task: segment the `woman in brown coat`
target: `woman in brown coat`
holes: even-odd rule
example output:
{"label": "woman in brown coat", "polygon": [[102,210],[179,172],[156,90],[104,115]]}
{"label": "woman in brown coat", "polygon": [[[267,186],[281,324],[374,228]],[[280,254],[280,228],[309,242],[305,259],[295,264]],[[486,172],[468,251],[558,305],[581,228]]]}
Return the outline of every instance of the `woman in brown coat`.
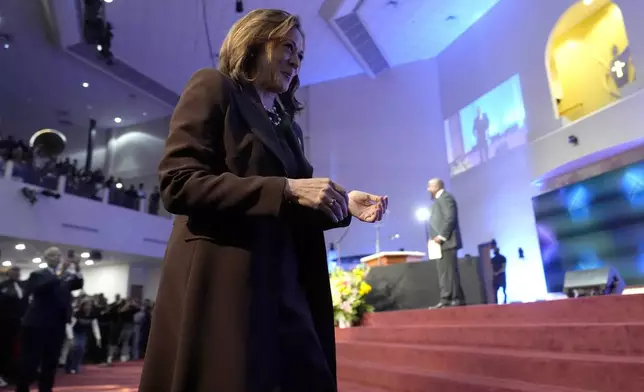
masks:
{"label": "woman in brown coat", "polygon": [[302,131],[292,119],[303,108],[294,96],[299,84],[298,74],[304,51],[304,39],[298,18],[280,10],[255,10],[239,20],[231,29],[221,48],[219,70],[207,69],[197,72],[188,83],[174,112],[160,170],[162,200],[168,211],[177,215],[166,253],[139,392],[336,392],[334,327],[323,230],[348,225],[352,216],[366,222],[378,221],[386,209],[387,198],[356,191],[348,192],[328,179],[312,178],[312,169],[302,151]]}

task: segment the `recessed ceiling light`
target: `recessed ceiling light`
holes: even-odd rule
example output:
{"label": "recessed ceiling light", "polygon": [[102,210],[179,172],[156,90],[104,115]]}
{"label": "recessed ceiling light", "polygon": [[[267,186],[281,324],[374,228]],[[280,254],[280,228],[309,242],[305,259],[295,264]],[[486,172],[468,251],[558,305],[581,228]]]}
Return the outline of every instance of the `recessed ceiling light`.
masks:
{"label": "recessed ceiling light", "polygon": [[8,49],[10,48],[10,44],[8,43],[6,43],[3,45],[4,49]]}
{"label": "recessed ceiling light", "polygon": [[89,87],[89,83],[87,82],[83,82],[82,85],[82,87],[87,88]]}
{"label": "recessed ceiling light", "polygon": [[119,117],[115,117],[114,120],[115,124],[116,122],[117,124],[122,122],[122,119]]}
{"label": "recessed ceiling light", "polygon": [[25,249],[26,248],[25,244],[19,243],[20,244],[16,244],[15,247],[16,250],[20,250],[20,251]]}
{"label": "recessed ceiling light", "polygon": [[88,265],[89,266],[94,264],[94,261],[90,259],[89,259],[85,261],[85,265]]}
{"label": "recessed ceiling light", "polygon": [[44,269],[45,267],[46,269],[48,265],[45,263],[41,263],[40,265],[39,263],[39,268]]}
{"label": "recessed ceiling light", "polygon": [[97,45],[96,48],[98,52],[99,50],[99,52],[103,50],[102,46],[101,45]]}
{"label": "recessed ceiling light", "polygon": [[112,0],[104,0],[105,3],[111,3],[114,1]]}
{"label": "recessed ceiling light", "polygon": [[10,267],[12,264],[12,262],[8,260],[2,262],[2,266],[6,267]]}
{"label": "recessed ceiling light", "polygon": [[41,258],[35,257],[37,258],[32,259],[32,262],[36,264],[38,264],[42,262]]}

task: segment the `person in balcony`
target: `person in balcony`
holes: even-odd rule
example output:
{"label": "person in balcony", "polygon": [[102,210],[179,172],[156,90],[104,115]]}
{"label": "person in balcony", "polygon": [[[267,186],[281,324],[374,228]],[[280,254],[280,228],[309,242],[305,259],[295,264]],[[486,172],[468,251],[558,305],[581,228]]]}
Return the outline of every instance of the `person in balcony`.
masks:
{"label": "person in balcony", "polygon": [[364,222],[378,222],[387,208],[387,198],[358,191],[348,192],[330,179],[312,177],[313,169],[303,154],[302,131],[293,119],[303,108],[294,96],[299,85],[298,74],[305,50],[303,31],[297,17],[281,10],[253,10],[235,23],[221,46],[218,69],[203,69],[194,74],[184,90],[172,118],[163,156],[159,167],[161,199],[167,211],[176,215],[164,262],[139,392],[266,392],[337,392],[333,314],[323,230],[349,225],[352,216]]}

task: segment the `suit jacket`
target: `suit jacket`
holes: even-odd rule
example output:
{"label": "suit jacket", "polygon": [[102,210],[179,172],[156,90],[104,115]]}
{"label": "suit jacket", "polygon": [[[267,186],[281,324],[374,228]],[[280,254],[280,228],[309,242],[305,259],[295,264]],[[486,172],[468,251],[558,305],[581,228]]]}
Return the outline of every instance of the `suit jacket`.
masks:
{"label": "suit jacket", "polygon": [[431,238],[438,236],[445,238],[445,241],[441,244],[441,248],[445,250],[456,249],[461,249],[462,243],[458,217],[458,209],[457,204],[453,196],[444,190],[436,200],[435,200],[431,210],[430,225]]}
{"label": "suit jacket", "polygon": [[[161,198],[167,210],[177,215],[166,251],[139,392],[251,392],[272,390],[278,372],[266,371],[275,368],[279,354],[275,348],[279,331],[280,273],[285,235],[291,235],[299,266],[299,281],[305,292],[315,330],[329,367],[335,375],[335,348],[333,314],[323,230],[339,226],[319,212],[284,202],[284,190],[290,173],[286,172],[285,153],[255,90],[235,82],[214,69],[206,69],[197,72],[187,84],[171,120],[170,131],[159,168]],[[295,150],[296,160],[306,167],[305,177],[312,177],[312,169],[301,150]],[[296,123],[286,137],[301,146],[302,133]],[[349,225],[349,218],[340,224]]]}
{"label": "suit jacket", "polygon": [[23,326],[37,328],[53,329],[58,328],[64,328],[65,324],[71,320],[72,310],[72,296],[71,291],[77,290],[82,288],[84,283],[83,278],[78,274],[67,272],[57,275],[49,269],[45,268],[32,272],[27,281],[25,286],[29,295],[33,296],[22,322]]}
{"label": "suit jacket", "polygon": [[[21,281],[6,280],[0,284],[0,324],[8,323],[20,325],[20,322],[27,308],[29,297],[25,286],[25,282]],[[20,298],[16,289],[16,284],[18,285],[22,293],[22,298]]]}

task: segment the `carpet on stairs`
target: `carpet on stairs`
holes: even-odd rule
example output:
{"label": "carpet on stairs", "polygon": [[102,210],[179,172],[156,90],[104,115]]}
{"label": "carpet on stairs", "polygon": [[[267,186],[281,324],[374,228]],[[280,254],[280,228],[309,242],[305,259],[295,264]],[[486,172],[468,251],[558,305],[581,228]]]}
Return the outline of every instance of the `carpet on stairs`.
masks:
{"label": "carpet on stairs", "polygon": [[531,391],[547,391],[644,392],[644,295],[596,297],[509,305],[483,305],[444,309],[399,311],[370,314],[363,327],[336,330],[339,378],[356,384],[381,388],[391,391],[422,392],[435,389],[444,392]]}

